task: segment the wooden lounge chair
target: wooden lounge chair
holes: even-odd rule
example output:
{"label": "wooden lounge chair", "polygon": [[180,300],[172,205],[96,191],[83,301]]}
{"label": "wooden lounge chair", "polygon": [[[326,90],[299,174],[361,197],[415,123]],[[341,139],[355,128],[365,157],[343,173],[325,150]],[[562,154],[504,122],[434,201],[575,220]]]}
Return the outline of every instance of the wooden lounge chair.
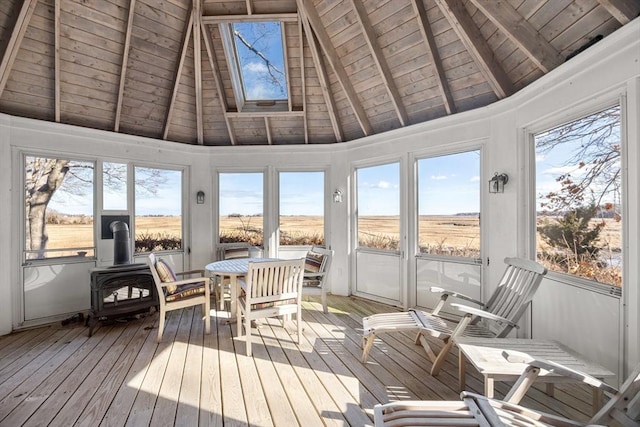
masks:
{"label": "wooden lounge chair", "polygon": [[[492,399],[469,392],[462,392],[460,401],[402,401],[375,405],[374,410],[375,427],[430,425],[451,426],[572,426],[603,425],[640,426],[640,364],[621,387],[619,391],[603,382],[587,375],[548,361],[530,360],[529,365],[507,395],[504,401]],[[555,374],[567,376],[600,389],[604,392],[612,395],[608,401],[589,421],[585,423],[526,408],[513,402],[519,400],[531,386],[541,370],[549,370]]]}
{"label": "wooden lounge chair", "polygon": [[241,279],[240,283],[243,292],[238,298],[237,325],[237,336],[241,337],[243,333],[243,326],[246,333],[246,355],[251,357],[251,324],[253,320],[272,317],[285,316],[289,317],[295,313],[297,328],[297,340],[299,344],[302,333],[301,300],[303,279],[304,258],[296,260],[250,262],[245,280]]}
{"label": "wooden lounge chair", "polygon": [[[529,304],[547,270],[539,264],[533,261],[515,258],[505,258],[506,270],[495,292],[485,304],[462,294],[432,287],[432,291],[442,293],[441,299],[431,313],[415,310],[403,312],[382,313],[363,318],[363,349],[362,362],[366,363],[368,355],[373,346],[375,337],[381,333],[410,330],[419,331],[415,342],[422,345],[433,363],[430,374],[437,376],[457,336],[466,336],[496,338],[505,338],[513,328],[517,328],[517,323]],[[440,312],[450,296],[476,304],[481,308],[454,303],[451,306],[465,313],[459,320],[443,317]],[[445,344],[437,355],[429,345],[426,335],[442,340]]]}

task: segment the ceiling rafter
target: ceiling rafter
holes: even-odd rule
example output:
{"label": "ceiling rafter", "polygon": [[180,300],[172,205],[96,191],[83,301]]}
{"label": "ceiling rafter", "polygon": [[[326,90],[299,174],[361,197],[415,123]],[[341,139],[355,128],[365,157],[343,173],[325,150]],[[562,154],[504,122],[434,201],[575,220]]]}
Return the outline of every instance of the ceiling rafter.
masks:
{"label": "ceiling rafter", "polygon": [[303,129],[305,141],[305,145],[309,143],[308,120],[307,116],[306,87],[305,60],[304,62],[304,42],[303,29],[301,20],[298,20],[298,34],[300,55],[301,75],[301,83],[302,81],[301,89],[302,93],[303,119]]}
{"label": "ceiling rafter", "polygon": [[322,58],[318,44],[304,10],[299,7],[300,18],[310,49],[311,54],[325,102],[328,112],[329,118],[333,128],[336,142],[344,142],[344,137],[337,112],[333,94],[330,90],[328,77],[326,67]]}
{"label": "ceiling rafter", "polygon": [[550,71],[563,63],[564,59],[554,47],[523,17],[518,12],[513,6],[507,2],[497,2],[494,0],[469,0],[475,6],[495,25],[545,73]]}
{"label": "ceiling rafter", "polygon": [[317,38],[318,42],[329,62],[329,63],[337,77],[338,81],[341,86],[361,128],[365,135],[371,135],[373,130],[363,107],[358,99],[357,94],[336,52],[332,45],[331,40],[325,29],[317,12],[309,0],[297,0],[299,9],[303,11],[306,18],[309,22],[310,26]]}
{"label": "ceiling rafter", "polygon": [[434,0],[451,26],[467,49],[485,77],[493,90],[499,98],[503,98],[513,93],[514,91],[513,85],[505,72],[498,62],[483,36],[469,14],[461,0]]}
{"label": "ceiling rafter", "polygon": [[201,19],[202,15],[201,8],[201,0],[193,0],[193,46],[195,90],[196,108],[196,125],[197,141],[199,145],[204,145],[203,109],[202,80],[201,42]]}
{"label": "ceiling rafter", "polygon": [[19,50],[23,38],[35,9],[38,0],[24,0],[21,8],[15,17],[15,22],[10,36],[4,41],[0,43],[0,51],[5,52],[0,63],[0,96],[3,92],[5,87],[14,62]]}
{"label": "ceiling rafter", "polygon": [[189,13],[189,17],[187,25],[185,27],[182,42],[182,48],[180,58],[174,74],[174,82],[172,92],[165,119],[165,124],[163,134],[163,140],[167,139],[173,115],[175,103],[177,96],[183,69],[187,53],[193,27],[194,10],[192,9]]}
{"label": "ceiling rafter", "polygon": [[639,16],[640,10],[640,2],[636,1],[620,0],[598,0],[599,4],[603,7],[619,22],[624,25]]}
{"label": "ceiling rafter", "polygon": [[54,111],[55,121],[59,124],[61,117],[61,105],[60,58],[60,15],[60,4],[61,0],[55,0],[54,9],[54,104],[55,102]]}
{"label": "ceiling rafter", "polygon": [[123,57],[120,74],[120,81],[119,85],[114,128],[114,132],[119,132],[120,121],[121,119],[122,107],[126,77],[126,69],[127,71],[131,39],[133,26],[133,22],[135,14],[135,8],[136,0],[130,0],[129,9],[125,39],[125,42],[123,48]]}
{"label": "ceiling rafter", "polygon": [[412,2],[420,30],[427,45],[428,55],[433,66],[438,86],[447,114],[452,114],[456,112],[456,107],[450,89],[435,40],[426,12],[424,5],[423,0],[412,0]]}
{"label": "ceiling rafter", "polygon": [[379,46],[377,36],[368,18],[368,15],[361,0],[351,0],[352,5],[361,27],[375,63],[384,85],[390,97],[402,126],[409,125],[409,120],[408,115],[400,94],[395,83],[390,69]]}
{"label": "ceiling rafter", "polygon": [[232,145],[236,145],[235,137],[228,113],[228,105],[224,94],[224,90],[222,84],[222,80],[217,64],[217,60],[214,49],[211,45],[211,36],[210,31],[207,25],[202,22],[201,23],[207,55],[214,79],[215,84],[223,115],[225,121],[231,144]]}

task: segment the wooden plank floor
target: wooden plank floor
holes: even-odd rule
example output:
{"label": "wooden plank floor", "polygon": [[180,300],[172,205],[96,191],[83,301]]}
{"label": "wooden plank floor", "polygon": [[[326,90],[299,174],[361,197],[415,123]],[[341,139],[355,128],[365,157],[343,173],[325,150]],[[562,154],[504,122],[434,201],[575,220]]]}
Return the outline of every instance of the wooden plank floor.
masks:
{"label": "wooden plank floor", "polygon": [[[257,330],[259,336],[253,340],[253,357],[245,357],[245,339],[236,337],[236,325],[226,325],[227,312],[217,312],[212,303],[212,334],[204,334],[199,307],[169,313],[162,343],[156,344],[158,314],[147,315],[141,319],[97,327],[92,337],[88,337],[88,329],[79,323],[63,326],[57,324],[0,337],[0,426],[124,426],[168,425],[187,426],[272,426],[372,425],[372,408],[375,403],[403,399],[458,399],[457,352],[453,352],[438,378],[429,375],[430,364],[422,348],[413,344],[413,337],[408,334],[384,334],[372,351],[367,364],[360,363],[361,317],[373,313],[393,310],[388,306],[355,298],[329,296],[330,313],[325,315],[317,300],[304,302],[304,331],[299,345],[295,343],[295,328],[291,322],[283,329],[277,319],[264,322]],[[591,412],[591,392],[585,386],[559,385],[553,399],[537,388],[531,391],[523,403],[527,406],[585,421]],[[482,393],[482,380],[468,367],[467,389]],[[504,396],[508,384],[496,383],[496,397]]]}

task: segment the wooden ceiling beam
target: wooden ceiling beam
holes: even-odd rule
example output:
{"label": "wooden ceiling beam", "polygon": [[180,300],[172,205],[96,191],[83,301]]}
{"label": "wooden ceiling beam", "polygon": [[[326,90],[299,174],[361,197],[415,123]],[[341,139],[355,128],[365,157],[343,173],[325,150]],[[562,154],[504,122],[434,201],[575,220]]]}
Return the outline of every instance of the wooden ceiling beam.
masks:
{"label": "wooden ceiling beam", "polygon": [[442,63],[433,32],[429,23],[424,5],[423,0],[412,0],[412,2],[420,30],[427,45],[427,49],[434,71],[439,89],[447,114],[453,114],[457,111],[454,102]]}
{"label": "wooden ceiling beam", "polygon": [[202,22],[206,24],[234,23],[241,22],[272,22],[276,21],[285,22],[297,22],[299,18],[297,13],[281,13],[277,14],[259,14],[237,15],[202,15]]}
{"label": "wooden ceiling beam", "polygon": [[325,102],[328,112],[329,118],[333,128],[336,142],[344,142],[344,136],[337,112],[334,98],[330,88],[326,67],[322,58],[318,44],[311,27],[310,23],[303,10],[299,7],[300,18],[310,49],[311,54]]}
{"label": "wooden ceiling beam", "polygon": [[125,40],[123,48],[123,58],[120,73],[120,79],[116,109],[114,128],[114,132],[119,132],[119,128],[121,117],[122,108],[126,78],[126,71],[128,67],[128,62],[130,47],[134,16],[135,14],[135,8],[136,0],[130,0]]}
{"label": "wooden ceiling beam", "polygon": [[302,104],[303,106],[303,124],[304,132],[305,144],[309,144],[308,120],[306,112],[307,112],[306,91],[306,76],[305,72],[304,49],[304,40],[302,22],[300,19],[298,22],[298,33],[300,57],[301,77]]}
{"label": "wooden ceiling beam", "polygon": [[365,135],[371,135],[373,130],[362,105],[358,99],[357,94],[336,52],[332,45],[330,38],[325,29],[318,14],[310,0],[297,0],[299,10],[302,10],[321,47],[341,86],[361,128]]}
{"label": "wooden ceiling beam", "polygon": [[508,96],[514,92],[513,85],[505,72],[498,62],[483,36],[469,14],[461,0],[434,0],[472,57],[489,84],[498,97],[501,98]]}
{"label": "wooden ceiling beam", "polygon": [[23,38],[37,4],[37,0],[23,0],[22,6],[15,16],[15,20],[11,34],[8,38],[0,42],[0,52],[4,52],[0,62],[0,96],[3,92],[5,87],[14,62],[20,47]]}
{"label": "wooden ceiling beam", "polygon": [[55,0],[54,9],[54,105],[54,111],[55,121],[59,124],[61,117],[61,104],[60,61],[60,14],[61,6],[60,4],[61,0]]}
{"label": "wooden ceiling beam", "polygon": [[205,44],[207,55],[212,72],[222,111],[223,116],[225,121],[231,144],[232,145],[236,145],[235,136],[228,112],[228,104],[227,104],[222,83],[222,79],[217,64],[217,60],[214,49],[211,44],[211,36],[209,28],[205,23],[201,22],[203,37]]}
{"label": "wooden ceiling beam", "polygon": [[636,1],[622,0],[598,0],[599,4],[603,7],[619,22],[624,25],[639,16],[640,10],[640,2]]}
{"label": "wooden ceiling beam", "polygon": [[361,0],[351,0],[352,4],[368,45],[375,63],[384,85],[390,97],[402,126],[409,125],[409,119],[400,94],[395,83],[390,69],[379,46],[375,32],[368,18],[368,15]]}
{"label": "wooden ceiling beam", "polygon": [[184,31],[182,43],[182,48],[180,58],[174,74],[174,82],[171,97],[169,103],[164,125],[163,138],[165,140],[167,139],[173,115],[176,98],[177,98],[178,90],[187,53],[193,27],[194,10],[192,8],[189,14],[189,19]]}
{"label": "wooden ceiling beam", "polygon": [[202,15],[201,6],[201,0],[193,0],[193,31],[194,69],[196,109],[196,125],[197,141],[199,145],[204,145],[203,106],[202,83],[201,32],[201,19]]}
{"label": "wooden ceiling beam", "polygon": [[564,59],[556,49],[523,17],[518,12],[509,2],[497,2],[494,0],[470,0],[472,4],[476,7],[493,23],[521,50],[543,71],[547,73],[563,63]]}

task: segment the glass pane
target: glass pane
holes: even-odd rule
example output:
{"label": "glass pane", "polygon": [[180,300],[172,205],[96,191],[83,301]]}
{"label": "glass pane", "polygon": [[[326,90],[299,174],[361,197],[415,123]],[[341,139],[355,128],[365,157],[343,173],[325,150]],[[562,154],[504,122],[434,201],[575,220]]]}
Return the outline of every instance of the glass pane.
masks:
{"label": "glass pane", "polygon": [[221,243],[242,242],[248,242],[253,246],[263,246],[263,173],[219,173],[219,237]]}
{"label": "glass pane", "polygon": [[480,258],[480,229],[479,225],[480,209],[480,151],[471,151],[418,160],[418,240],[419,252],[423,253],[474,258]]}
{"label": "glass pane", "polygon": [[616,106],[535,135],[536,159],[537,256],[539,261],[552,270],[571,274],[610,285],[622,286],[622,231],[624,219],[622,215],[621,165],[620,107]]}
{"label": "glass pane", "polygon": [[280,172],[279,177],[280,191],[280,245],[324,245],[324,172]]}
{"label": "glass pane", "polygon": [[94,163],[90,162],[27,156],[25,160],[25,260],[41,259],[65,256],[94,256],[94,233],[93,228],[94,210],[93,206],[94,182]]}
{"label": "glass pane", "polygon": [[400,208],[399,169],[399,162],[390,164],[357,169],[357,213],[358,245],[378,249],[399,250],[400,222],[399,214]]}
{"label": "glass pane", "polygon": [[118,210],[127,211],[127,164],[118,163],[104,162],[103,167],[103,210]]}
{"label": "glass pane", "polygon": [[144,252],[182,249],[182,171],[137,167],[134,169],[135,179],[135,252]]}
{"label": "glass pane", "polygon": [[280,22],[246,22],[233,24],[233,38],[236,48],[236,53],[239,64],[245,99],[254,101],[263,100],[286,100],[288,96],[287,84],[285,73],[282,33]]}

